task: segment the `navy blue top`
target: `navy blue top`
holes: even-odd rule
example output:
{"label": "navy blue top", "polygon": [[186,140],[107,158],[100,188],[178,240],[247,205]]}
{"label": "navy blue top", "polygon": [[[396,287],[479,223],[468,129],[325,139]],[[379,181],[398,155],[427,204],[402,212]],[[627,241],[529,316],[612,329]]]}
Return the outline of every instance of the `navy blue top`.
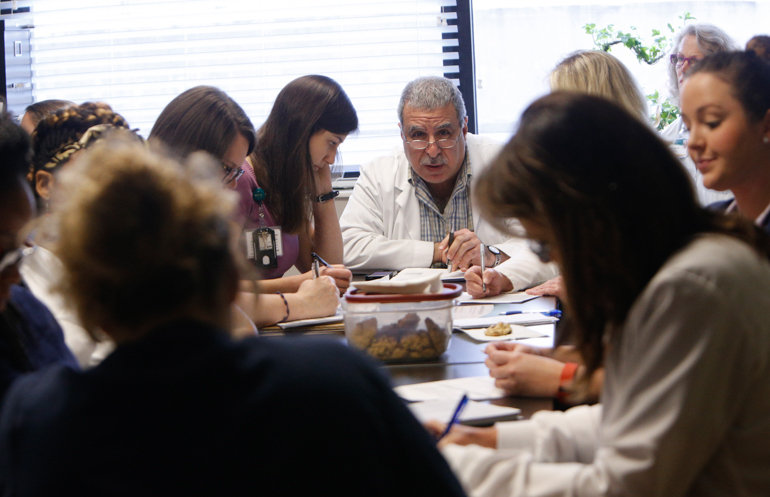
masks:
{"label": "navy blue top", "polygon": [[96,368],[81,372],[58,367],[23,377],[9,390],[0,420],[0,494],[13,496],[106,495],[146,496],[279,495],[390,496],[464,495],[461,488],[433,441],[392,390],[384,377],[366,358],[338,344],[309,341],[300,342],[253,338],[234,343],[223,331],[191,321],[165,326],[134,342],[122,344]]}
{"label": "navy blue top", "polygon": [[[708,205],[706,209],[712,210],[718,212],[725,212],[735,199],[727,199],[729,200],[718,201]],[[770,234],[770,216],[767,216],[761,226],[758,226],[765,231]]]}
{"label": "navy blue top", "polygon": [[22,374],[38,370],[53,364],[60,364],[79,370],[78,363],[64,342],[63,331],[51,313],[26,287],[11,285],[11,296],[5,309],[0,315],[0,378],[0,401],[5,394],[11,383]]}

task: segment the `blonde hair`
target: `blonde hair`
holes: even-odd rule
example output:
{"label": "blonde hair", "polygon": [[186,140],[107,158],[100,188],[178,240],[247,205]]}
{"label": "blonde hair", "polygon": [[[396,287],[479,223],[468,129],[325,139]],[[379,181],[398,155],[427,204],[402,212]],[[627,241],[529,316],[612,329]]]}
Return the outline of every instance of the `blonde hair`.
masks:
{"label": "blonde hair", "polygon": [[556,66],[550,76],[551,91],[572,91],[602,97],[618,104],[630,113],[646,123],[650,121],[647,104],[635,80],[628,70],[620,61],[610,54],[602,51],[578,51],[571,54]]}
{"label": "blonde hair", "polygon": [[87,330],[109,325],[132,329],[192,308],[217,309],[236,270],[229,244],[228,216],[234,204],[233,193],[223,189],[209,158],[203,154],[191,155],[185,166],[140,144],[108,139],[98,143],[61,175],[60,240],[57,252],[64,266],[64,276],[61,290],[77,311]]}

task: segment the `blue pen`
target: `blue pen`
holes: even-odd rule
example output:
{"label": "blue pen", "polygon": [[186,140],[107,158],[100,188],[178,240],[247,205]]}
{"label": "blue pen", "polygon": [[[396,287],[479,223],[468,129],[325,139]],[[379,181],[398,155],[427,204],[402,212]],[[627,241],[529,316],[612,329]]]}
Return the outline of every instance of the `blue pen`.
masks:
{"label": "blue pen", "polygon": [[[563,311],[557,310],[551,310],[547,311],[543,311],[538,313],[551,317],[561,317]],[[513,311],[501,312],[500,315],[512,315],[521,314],[525,311],[518,310]]]}
{"label": "blue pen", "polygon": [[443,439],[450,431],[453,425],[457,423],[462,412],[468,401],[468,397],[467,394],[464,394],[457,406],[451,419],[446,428],[438,440]]}

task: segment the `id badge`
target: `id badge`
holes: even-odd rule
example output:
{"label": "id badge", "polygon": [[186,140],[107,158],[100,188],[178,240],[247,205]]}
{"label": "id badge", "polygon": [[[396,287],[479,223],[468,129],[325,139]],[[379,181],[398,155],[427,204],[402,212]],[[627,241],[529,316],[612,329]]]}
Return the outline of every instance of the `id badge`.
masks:
{"label": "id badge", "polygon": [[247,257],[254,262],[256,267],[263,269],[272,269],[277,268],[278,264],[277,259],[282,253],[280,233],[280,228],[260,228],[253,230],[248,230],[245,232],[247,253]]}

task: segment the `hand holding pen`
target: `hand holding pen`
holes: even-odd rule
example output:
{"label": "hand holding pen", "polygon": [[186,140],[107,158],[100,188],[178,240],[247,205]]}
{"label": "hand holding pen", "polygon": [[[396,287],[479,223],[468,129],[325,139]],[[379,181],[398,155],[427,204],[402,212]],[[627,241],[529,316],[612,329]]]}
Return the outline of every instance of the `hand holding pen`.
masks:
{"label": "hand holding pen", "polygon": [[320,263],[327,267],[331,267],[327,262],[322,259],[319,255],[314,252],[311,253],[312,263],[313,279],[319,278],[320,274]]}
{"label": "hand holding pen", "polygon": [[486,268],[485,261],[485,255],[486,249],[485,245],[482,243],[480,245],[480,262],[482,278],[482,290],[485,294],[487,290],[486,285],[486,284],[483,280],[483,275]]}
{"label": "hand holding pen", "polygon": [[332,265],[327,262],[316,253],[312,251],[311,255],[312,263],[312,274],[314,279],[322,275],[332,277],[341,294],[344,294],[351,284],[352,278],[352,272],[340,264],[336,264]]}
{"label": "hand holding pen", "polygon": [[449,422],[440,437],[438,437],[438,441],[441,441],[451,430],[454,425],[459,422],[459,419],[468,401],[468,397],[467,394],[464,394],[457,406]]}
{"label": "hand holding pen", "polygon": [[[439,245],[439,249],[447,254],[445,258],[447,266],[451,270],[458,270],[466,271],[471,267],[480,265],[481,242],[476,233],[468,229],[460,229],[460,230],[449,232],[442,242]],[[486,256],[486,249],[484,251]]]}

